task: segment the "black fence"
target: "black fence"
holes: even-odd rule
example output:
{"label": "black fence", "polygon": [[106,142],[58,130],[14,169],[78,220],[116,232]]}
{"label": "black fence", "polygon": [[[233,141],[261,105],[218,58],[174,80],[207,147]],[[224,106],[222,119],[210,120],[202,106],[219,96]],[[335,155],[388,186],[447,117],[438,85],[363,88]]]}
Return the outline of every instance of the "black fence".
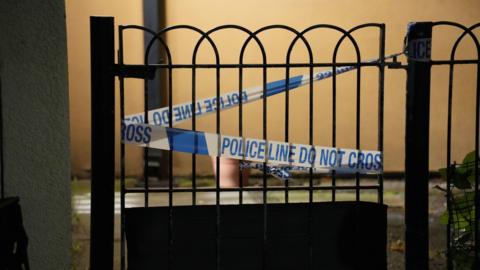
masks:
{"label": "black fence", "polygon": [[[120,146],[121,166],[121,268],[142,269],[190,269],[194,267],[211,269],[386,269],[386,207],[383,203],[383,173],[375,174],[376,183],[363,184],[364,173],[358,171],[350,175],[355,180],[339,185],[339,174],[334,169],[321,175],[308,168],[304,180],[285,181],[281,184],[269,184],[269,170],[263,169],[258,186],[244,185],[242,169],[238,170],[238,187],[221,187],[221,158],[216,158],[216,174],[214,185],[205,187],[198,185],[196,154],[192,154],[191,185],[186,187],[176,186],[173,172],[174,159],[172,151],[167,151],[168,187],[152,186],[147,175],[149,149],[144,147],[144,186],[132,188],[125,187],[125,145],[119,141]],[[114,181],[113,151],[114,121],[114,76],[119,78],[121,122],[125,120],[125,80],[133,78],[144,80],[144,122],[149,123],[149,84],[161,73],[165,77],[164,88],[157,90],[167,92],[169,113],[173,108],[174,70],[191,70],[191,107],[195,108],[197,93],[197,71],[205,69],[215,70],[216,100],[220,99],[222,70],[237,70],[239,95],[244,87],[244,70],[259,70],[262,75],[262,96],[266,96],[270,70],[280,69],[285,71],[284,83],[287,87],[296,68],[309,69],[308,94],[308,141],[311,146],[314,141],[314,69],[331,68],[332,96],[331,147],[337,147],[337,104],[343,101],[337,99],[337,68],[350,67],[355,70],[356,103],[354,120],[356,149],[361,149],[361,79],[362,69],[375,66],[378,70],[377,120],[377,150],[383,153],[384,101],[384,79],[385,67],[401,67],[396,60],[397,55],[385,56],[385,26],[381,24],[365,24],[347,30],[331,25],[316,25],[301,31],[282,25],[272,25],[254,31],[235,25],[224,25],[205,32],[192,26],[174,26],[155,32],[140,26],[119,26],[118,65],[114,61],[113,18],[91,18],[92,40],[92,235],[91,268],[112,268],[113,249]],[[407,90],[406,172],[406,264],[408,269],[428,269],[428,189],[429,167],[428,147],[430,68],[435,65],[450,65],[447,168],[451,168],[450,150],[451,122],[451,97],[454,65],[479,64],[479,60],[455,60],[455,51],[460,40],[468,34],[474,39],[478,51],[478,42],[470,29],[453,23],[416,23],[410,27],[408,42],[409,55]],[[430,60],[432,26],[447,25],[459,27],[465,31],[456,43],[450,60]],[[166,34],[177,31],[189,31],[198,34],[198,40],[193,51],[191,63],[176,63],[164,38]],[[124,63],[123,35],[125,31],[141,31],[152,36],[142,64],[130,65]],[[293,33],[284,62],[270,63],[259,35],[270,30],[279,30]],[[327,29],[339,33],[340,37],[332,51],[331,62],[315,62],[307,34],[318,29]],[[222,31],[240,32],[247,36],[242,46],[237,63],[224,63],[212,35]],[[378,33],[378,59],[371,61],[363,58],[353,34],[364,29],[376,29]],[[285,116],[282,124],[285,128],[284,141],[289,142],[292,122],[290,114],[290,95],[288,89],[284,95]],[[204,43],[212,49],[215,64],[197,64],[198,49]],[[337,62],[339,47],[347,42],[354,48],[355,62]],[[262,62],[258,64],[244,63],[244,51],[255,43],[262,55]],[[304,63],[291,63],[291,52],[297,44],[302,44],[307,50],[309,61]],[[125,199],[127,194],[143,194],[145,208],[126,208]],[[267,123],[268,105],[264,97],[262,101],[262,139],[267,140],[267,128],[280,123]],[[244,103],[239,97],[238,136],[244,136]],[[153,207],[149,203],[151,194],[167,194],[166,205]],[[214,192],[216,202],[212,205],[198,205],[199,195]],[[150,62],[149,54],[157,45],[166,57],[162,62]],[[226,193],[238,194],[238,204],[221,205],[221,196]],[[448,258],[452,268],[451,250],[454,239],[452,228],[453,218],[449,215]],[[244,195],[249,192],[261,192],[261,202],[252,204],[244,202]],[[191,194],[191,205],[175,205],[175,194]],[[301,191],[307,193],[306,203],[291,203],[291,193]],[[478,159],[475,159],[474,202],[478,206]],[[475,138],[475,156],[478,156],[478,73]],[[268,202],[268,195],[273,192],[283,192],[283,203]],[[331,193],[330,201],[318,202],[313,197],[318,191]],[[222,112],[218,105],[215,112],[215,130],[219,135]],[[361,191],[376,192],[376,202],[364,202]],[[348,202],[338,201],[337,194],[345,191],[356,195]],[[478,261],[478,233],[473,233],[474,259]],[[192,113],[191,130],[197,131],[196,113]],[[478,212],[475,210],[474,232],[478,232]],[[172,128],[173,114],[168,113],[168,126]],[[452,196],[449,192],[448,208],[452,209]],[[318,181],[322,177],[331,181]]]}
{"label": "black fence", "polygon": [[[480,63],[479,59],[480,49],[479,43],[474,31],[479,25],[474,25],[469,28],[454,22],[425,22],[410,24],[408,36],[407,124],[406,129],[406,157],[405,170],[406,174],[405,197],[406,251],[406,269],[427,269],[429,247],[428,242],[429,223],[428,194],[429,164],[430,124],[438,116],[430,114],[432,106],[447,106],[446,129],[447,133],[446,144],[446,165],[444,169],[440,169],[440,174],[446,182],[446,188],[436,187],[445,193],[447,210],[437,222],[445,222],[447,229],[447,241],[446,253],[448,269],[477,269],[479,265],[479,230],[478,226],[479,216],[477,211],[480,200],[478,196],[479,114]],[[476,78],[467,78],[476,86],[475,95],[474,115],[462,115],[459,121],[465,121],[471,118],[475,119],[474,130],[473,151],[466,156],[463,163],[459,165],[452,161],[452,124],[454,88],[454,68],[464,65],[477,65]],[[448,65],[448,93],[447,104],[436,104],[430,102],[431,92],[439,90],[430,86],[439,78],[431,75],[432,67]],[[457,40],[453,40],[449,59],[442,60],[432,59],[432,36],[441,40],[442,34],[453,29],[459,32]],[[470,39],[477,54],[477,59],[457,59],[458,48],[467,37]],[[459,144],[463,146],[469,143],[462,140]],[[449,43],[445,38],[441,42]],[[466,138],[469,134],[461,134]]]}
{"label": "black fence", "polygon": [[[442,28],[451,28],[461,30],[460,34],[453,44],[449,59],[441,60],[434,59],[430,63],[430,68],[439,65],[449,65],[448,90],[448,103],[447,132],[445,178],[447,182],[447,207],[448,211],[447,228],[447,247],[448,269],[478,268],[480,264],[480,245],[479,224],[480,216],[478,210],[480,206],[479,187],[479,136],[480,66],[480,46],[478,35],[474,31],[479,28],[480,24],[476,24],[470,27],[450,22],[435,22],[430,26],[434,34],[436,29]],[[476,65],[476,77],[467,78],[476,85],[475,96],[474,138],[471,142],[474,146],[473,151],[462,161],[452,159],[452,148],[456,146],[452,143],[453,103],[454,94],[455,68],[465,65]],[[468,39],[473,43],[477,54],[477,58],[458,59],[459,46]]]}
{"label": "black fence", "polygon": [[4,159],[3,152],[4,154],[3,147],[3,99],[1,98],[2,94],[2,85],[1,76],[0,78],[0,165],[1,169],[0,182],[0,193],[1,199],[5,199],[5,191],[4,174],[5,176],[4,167]]}

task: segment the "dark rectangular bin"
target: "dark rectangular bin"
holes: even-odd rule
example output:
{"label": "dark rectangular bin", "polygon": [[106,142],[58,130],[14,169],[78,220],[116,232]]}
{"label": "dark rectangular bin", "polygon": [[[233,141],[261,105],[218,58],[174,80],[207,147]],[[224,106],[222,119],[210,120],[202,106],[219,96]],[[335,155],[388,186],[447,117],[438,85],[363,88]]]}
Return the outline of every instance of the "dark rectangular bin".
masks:
{"label": "dark rectangular bin", "polygon": [[[173,270],[194,269],[216,269],[218,257],[220,269],[237,270],[262,270],[264,265],[271,270],[308,269],[311,262],[313,269],[351,270],[356,269],[386,269],[387,217],[387,207],[383,204],[363,202],[321,202],[323,203],[268,204],[266,211],[266,238],[264,242],[264,204],[236,205],[221,205],[218,226],[216,206],[176,206],[172,208],[171,256],[172,260],[171,265]],[[128,256],[128,269],[167,269],[169,254],[168,244],[169,238],[169,207],[153,207],[149,208],[126,208],[126,232]],[[312,261],[308,260],[312,251]],[[215,237],[217,229],[219,238]]]}
{"label": "dark rectangular bin", "polygon": [[28,240],[23,225],[21,209],[19,203],[19,197],[0,199],[0,270],[9,269],[29,269],[27,250]]}

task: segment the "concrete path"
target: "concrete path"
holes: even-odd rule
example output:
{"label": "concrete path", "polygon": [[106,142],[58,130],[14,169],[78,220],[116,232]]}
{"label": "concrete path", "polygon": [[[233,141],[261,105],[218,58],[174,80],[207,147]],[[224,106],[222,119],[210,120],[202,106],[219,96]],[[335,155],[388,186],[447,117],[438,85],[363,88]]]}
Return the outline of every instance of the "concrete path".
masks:
{"label": "concrete path", "polygon": [[[90,214],[90,207],[91,193],[84,193],[86,194],[74,195],[72,202],[73,211],[78,214]],[[143,207],[145,204],[145,196],[141,193],[132,193],[125,196],[125,208],[138,207]],[[168,206],[168,194],[164,193],[149,193],[149,206]],[[216,194],[213,192],[198,192],[196,202],[199,205],[205,204],[208,205],[215,204],[216,200]],[[239,204],[239,192],[222,192],[220,195],[221,204]],[[173,205],[192,205],[192,197],[191,193],[175,193],[173,200]],[[249,204],[256,203],[262,203],[262,196],[261,192],[243,192],[243,203]],[[120,214],[120,192],[115,192],[115,214]],[[269,203],[280,201],[273,196],[269,196]]]}
{"label": "concrete path", "polygon": [[[385,202],[388,206],[388,241],[387,245],[388,257],[388,269],[393,270],[404,269],[404,236],[405,232],[404,223],[404,181],[384,181],[384,196]],[[74,231],[73,239],[74,243],[74,269],[88,269],[90,225],[90,193],[74,195],[72,205],[74,212],[75,220],[73,225]],[[430,184],[430,241],[431,269],[445,269],[445,262],[444,251],[446,246],[445,237],[445,226],[439,223],[439,215],[445,210],[445,199],[443,194],[434,188],[435,185],[444,185],[442,181],[435,181]],[[118,191],[115,195],[115,269],[119,269],[120,261],[120,195]],[[149,200],[149,206],[168,206],[168,194],[150,193]],[[144,207],[144,194],[127,194],[126,199],[126,207]],[[192,201],[191,193],[174,193],[174,205],[191,205]],[[200,192],[197,196],[197,204],[216,204],[215,192],[204,193]],[[221,192],[221,204],[238,204],[238,192]],[[244,203],[262,203],[262,192],[244,192]],[[268,192],[268,203],[283,202],[284,192]],[[290,192],[290,202],[306,201],[308,197],[306,192]],[[329,192],[315,193],[315,201],[329,201]],[[337,193],[337,199],[344,200],[352,200],[356,194],[352,193]],[[375,201],[376,197],[375,192],[362,194],[362,200]]]}

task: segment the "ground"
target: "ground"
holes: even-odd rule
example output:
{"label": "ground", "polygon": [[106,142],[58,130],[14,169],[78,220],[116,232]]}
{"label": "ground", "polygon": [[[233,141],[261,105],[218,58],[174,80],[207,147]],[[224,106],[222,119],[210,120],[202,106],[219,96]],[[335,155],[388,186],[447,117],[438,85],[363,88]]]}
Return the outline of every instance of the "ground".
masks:
{"label": "ground", "polygon": [[[400,180],[384,180],[384,201],[388,206],[388,243],[387,247],[388,257],[388,270],[404,269],[404,235],[405,231],[404,222],[404,182]],[[89,245],[89,226],[90,222],[89,207],[89,194],[88,189],[89,181],[78,181],[73,183],[73,205],[74,213],[72,221],[73,225],[73,244],[74,264],[73,269],[81,270],[88,269]],[[434,188],[437,185],[443,185],[442,180],[431,180],[429,205],[430,213],[430,269],[445,269],[446,262],[444,254],[446,243],[445,225],[439,224],[439,217],[445,208],[445,199],[442,192]],[[115,269],[119,269],[120,262],[119,249],[120,244],[119,213],[119,195],[117,191],[116,196],[115,235]],[[143,206],[143,194],[133,194],[126,198],[127,207]],[[175,194],[174,204],[190,204],[191,196],[187,193]],[[215,202],[214,194],[206,194],[198,197],[198,204],[210,204]],[[307,197],[305,192],[291,192],[290,197],[292,202],[299,201],[304,201]],[[149,200],[151,205],[160,205],[167,203],[166,197],[153,197]],[[276,193],[272,192],[268,197],[269,202],[280,202],[283,198],[283,193]],[[361,200],[376,201],[376,193],[362,193]],[[337,196],[338,200],[349,200],[354,199],[354,193],[344,193]],[[222,203],[236,203],[239,199],[232,196],[222,196]],[[315,193],[314,200],[329,200],[328,193]],[[249,196],[250,202],[261,202],[261,193]],[[179,180],[177,182],[180,185],[188,185],[188,181]],[[128,180],[126,185],[134,185],[136,181]],[[372,180],[364,180],[362,184],[372,184]]]}

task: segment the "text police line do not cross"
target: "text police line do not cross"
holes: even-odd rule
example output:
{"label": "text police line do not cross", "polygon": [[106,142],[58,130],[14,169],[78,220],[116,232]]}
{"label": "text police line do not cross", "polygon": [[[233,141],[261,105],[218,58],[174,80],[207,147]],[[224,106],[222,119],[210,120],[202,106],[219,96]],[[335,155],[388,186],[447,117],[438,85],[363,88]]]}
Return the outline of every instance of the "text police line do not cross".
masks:
{"label": "text police line do not cross", "polygon": [[[223,94],[218,97],[218,102],[216,96],[198,100],[194,104],[188,102],[172,106],[172,125],[178,124],[192,118],[194,113],[197,116],[204,116],[216,112],[217,104],[220,110],[230,109],[240,105],[240,99],[238,91],[234,91]],[[288,90],[293,90],[310,83],[310,76],[307,74],[290,77],[288,85],[285,80],[279,80],[267,83],[265,93],[262,86],[256,86],[242,89],[241,94],[241,103],[245,104],[282,93]],[[149,124],[169,126],[169,106],[148,111]],[[145,123],[144,113],[137,113],[125,116],[125,122]],[[314,74],[312,79],[314,82],[323,80],[333,76],[333,70],[326,70]],[[355,69],[355,66],[336,67],[336,74],[338,75],[349,71]]]}
{"label": "text police line do not cross", "polygon": [[297,166],[313,168],[321,168],[329,170],[342,170],[369,173],[379,173],[382,169],[382,154],[378,151],[368,151],[300,144],[231,136],[151,125],[131,123],[122,123],[122,141],[128,144],[134,144],[145,147],[195,154],[224,157],[255,162],[265,162],[272,165],[291,166]]}

